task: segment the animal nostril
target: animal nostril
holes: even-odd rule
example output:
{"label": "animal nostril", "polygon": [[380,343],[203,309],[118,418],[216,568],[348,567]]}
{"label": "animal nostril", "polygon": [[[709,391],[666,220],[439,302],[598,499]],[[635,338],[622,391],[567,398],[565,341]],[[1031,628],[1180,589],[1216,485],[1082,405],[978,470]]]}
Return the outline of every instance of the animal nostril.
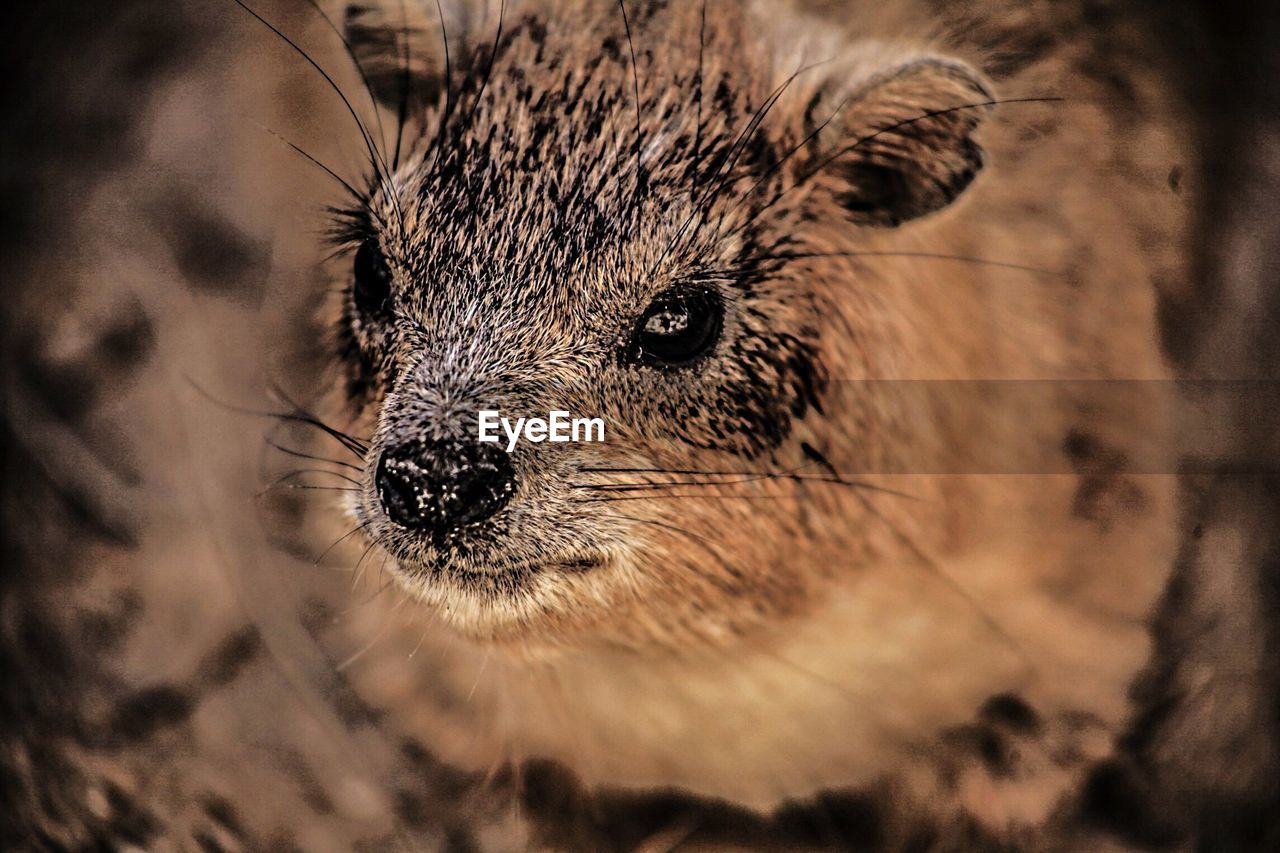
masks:
{"label": "animal nostril", "polygon": [[509,455],[498,446],[461,441],[420,441],[415,439],[386,449],[381,455],[375,473],[375,484],[379,498],[388,517],[399,526],[439,537],[482,522],[496,514],[511,498],[517,486]]}

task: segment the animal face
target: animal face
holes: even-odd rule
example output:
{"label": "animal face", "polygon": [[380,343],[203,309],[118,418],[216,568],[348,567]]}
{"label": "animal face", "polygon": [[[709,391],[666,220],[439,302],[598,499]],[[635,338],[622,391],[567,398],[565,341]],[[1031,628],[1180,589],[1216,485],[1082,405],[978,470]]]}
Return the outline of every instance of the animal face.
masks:
{"label": "animal face", "polygon": [[[819,588],[805,542],[825,517],[845,531],[848,502],[830,497],[786,503],[807,480],[840,480],[826,456],[841,457],[848,426],[826,424],[823,403],[828,377],[866,373],[849,355],[843,318],[850,283],[822,259],[855,251],[862,232],[895,225],[946,206],[976,175],[982,156],[971,136],[991,98],[972,70],[952,60],[915,56],[869,67],[835,52],[784,67],[776,46],[749,43],[741,17],[715,21],[650,3],[632,12],[603,2],[569,10],[515,4],[494,27],[454,35],[445,73],[411,64],[412,79],[384,72],[406,50],[399,8],[349,10],[348,33],[383,101],[418,108],[417,137],[389,164],[374,150],[371,185],[340,223],[351,266],[342,294],[336,345],[345,369],[345,402],[374,436],[353,511],[369,535],[394,558],[398,579],[463,631],[489,639],[573,641],[588,635],[631,644],[723,636],[800,605]],[[512,451],[476,441],[479,411],[534,418],[556,408],[606,420],[604,445],[520,445]],[[714,544],[726,530],[760,530],[762,542]],[[771,500],[767,512],[748,511],[752,499]],[[441,23],[422,21],[406,31],[422,34]],[[792,476],[798,465],[819,477]]]}

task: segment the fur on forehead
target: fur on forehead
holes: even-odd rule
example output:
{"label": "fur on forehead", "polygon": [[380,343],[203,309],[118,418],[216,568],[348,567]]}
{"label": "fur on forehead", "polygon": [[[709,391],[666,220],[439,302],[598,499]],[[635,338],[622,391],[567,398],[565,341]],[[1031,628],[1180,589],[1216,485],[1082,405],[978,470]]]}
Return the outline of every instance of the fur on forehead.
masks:
{"label": "fur on forehead", "polygon": [[[374,69],[392,60],[409,74],[365,73],[385,102],[419,106],[420,131],[395,179],[397,199],[388,200],[385,182],[377,182],[386,221],[402,227],[393,250],[429,250],[413,239],[421,229],[430,229],[437,247],[468,249],[439,259],[451,266],[521,261],[520,252],[552,248],[561,269],[594,248],[634,240],[652,209],[697,200],[695,216],[708,217],[714,203],[745,191],[769,200],[785,181],[825,186],[855,226],[890,227],[945,207],[969,185],[983,165],[983,153],[971,137],[993,101],[985,81],[963,62],[883,43],[850,41],[798,29],[774,45],[754,37],[744,6],[717,4],[575,2],[444,4],[435,19],[403,17],[398,3],[381,10],[368,4],[348,10],[348,33],[361,64]],[[774,220],[807,194],[788,190],[769,203]],[[405,83],[424,94],[406,97]],[[487,234],[491,246],[471,244]]]}

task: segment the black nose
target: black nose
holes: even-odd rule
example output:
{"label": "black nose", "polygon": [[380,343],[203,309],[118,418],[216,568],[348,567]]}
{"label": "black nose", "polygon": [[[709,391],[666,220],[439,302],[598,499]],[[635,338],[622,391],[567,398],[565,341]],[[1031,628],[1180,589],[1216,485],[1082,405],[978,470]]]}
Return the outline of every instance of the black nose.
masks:
{"label": "black nose", "polygon": [[509,501],[516,488],[515,476],[508,454],[496,445],[462,441],[411,441],[384,449],[375,473],[375,483],[380,500],[389,518],[399,526],[438,538],[489,519]]}

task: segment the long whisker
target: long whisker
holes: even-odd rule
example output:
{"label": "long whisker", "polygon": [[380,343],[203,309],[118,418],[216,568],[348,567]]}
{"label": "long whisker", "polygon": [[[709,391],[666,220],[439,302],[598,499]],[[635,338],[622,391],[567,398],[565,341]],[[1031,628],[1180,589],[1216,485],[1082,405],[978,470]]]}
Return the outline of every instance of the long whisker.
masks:
{"label": "long whisker", "polygon": [[266,413],[266,415],[280,420],[305,424],[316,428],[333,438],[358,458],[364,459],[370,449],[368,445],[324,423],[314,416],[303,413]]}
{"label": "long whisker", "polygon": [[242,0],[231,0],[237,5],[265,26],[316,70],[332,90],[338,95],[360,132],[370,158],[371,164],[379,177],[389,179],[390,173],[367,129],[354,107],[341,88],[327,71],[296,42]]}
{"label": "long whisker", "polygon": [[[624,494],[638,492],[642,494],[619,497],[586,497],[582,502],[602,502],[632,500],[705,499],[772,500],[797,499],[799,494],[770,495],[714,492],[710,494],[683,493],[670,493],[662,490],[669,488],[688,487],[698,488],[717,487],[752,481],[748,480],[731,481],[686,482],[672,483],[593,484],[570,484],[573,489],[600,495]],[[860,491],[888,495],[915,501],[923,500],[920,496],[866,482],[839,478],[794,476],[785,478],[799,482],[841,486]],[[778,479],[773,477],[759,477],[754,479]]]}
{"label": "long whisker", "polygon": [[815,462],[809,462],[780,472],[766,472],[745,470],[739,471],[725,471],[694,469],[651,468],[629,467],[594,467],[590,466],[579,469],[585,473],[650,473],[676,475],[701,476],[728,476],[758,478],[783,477],[812,466]]}
{"label": "long whisker", "polygon": [[265,443],[274,449],[293,457],[332,464],[358,472],[363,470],[361,467],[344,461],[305,453],[289,448],[283,446],[269,439],[265,439]]}
{"label": "long whisker", "polygon": [[800,181],[802,183],[814,174],[823,170],[834,161],[885,134],[926,120],[962,111],[1002,105],[1061,102],[1067,99],[1059,96],[1035,96],[1015,98],[995,98],[928,111],[921,114],[878,129],[857,139],[853,142],[837,151],[821,162]]}
{"label": "long whisker", "polygon": [[591,473],[647,473],[681,475],[734,476],[756,475],[761,472],[732,470],[728,471],[670,468],[618,467],[582,467],[581,471]]}
{"label": "long whisker", "polygon": [[369,200],[367,195],[355,189],[350,183],[331,168],[314,156],[277,132],[257,122],[251,118],[246,117],[246,119],[279,142],[285,145],[325,173],[340,185],[356,202],[367,208]]}
{"label": "long whisker", "polygon": [[427,174],[434,175],[443,149],[446,130],[455,107],[453,84],[452,60],[446,23],[441,0],[436,1],[445,62],[444,95],[445,102],[438,120],[435,137],[432,142],[432,164]]}
{"label": "long whisker", "polygon": [[[691,540],[707,553],[728,572],[729,576],[739,576],[740,572],[732,567],[713,545],[709,540],[678,525],[654,519],[645,519],[618,513],[602,513],[602,517],[609,518],[609,517],[641,524],[646,524],[680,534]],[[708,576],[714,582],[714,576]]]}
{"label": "long whisker", "polygon": [[[969,604],[991,631],[995,634],[1020,656],[1026,664],[1034,670],[1035,664],[1014,637],[966,590],[912,539],[882,513],[865,495],[858,493],[857,497],[864,509],[886,526],[889,530],[916,558],[924,568],[938,578]],[[677,525],[652,519],[646,519],[622,514],[602,513],[601,517],[607,518],[611,517],[638,523],[649,524],[683,534],[699,544],[719,562],[727,567],[723,557],[703,538]],[[598,502],[605,503],[637,499],[645,500],[650,498],[624,498],[604,499]]]}
{"label": "long whisker", "polygon": [[675,487],[694,486],[724,486],[770,479],[767,475],[759,475],[736,479],[701,481],[674,481],[622,483],[582,484],[571,484],[571,488],[584,490],[613,492],[622,491],[640,491]]}
{"label": "long whisker", "polygon": [[716,182],[705,191],[704,197],[717,192],[729,179],[733,169],[737,165],[751,138],[755,134],[784,94],[801,74],[828,63],[824,61],[809,64],[798,68],[770,94],[757,110],[726,153],[721,165],[712,177]]}
{"label": "long whisker", "polygon": [[400,8],[402,20],[403,58],[402,62],[400,95],[397,112],[397,134],[392,163],[392,169],[398,169],[400,160],[404,131],[407,120],[410,96],[411,66],[411,43],[408,16],[405,0],[400,0]]}
{"label": "long whisker", "polygon": [[693,199],[693,208],[650,268],[650,276],[679,244],[699,213],[705,211],[707,199],[712,199],[727,183],[747,143],[787,90],[802,73],[825,63],[819,62],[798,68],[766,98],[729,148],[720,158],[720,162],[708,180],[701,194]]}
{"label": "long whisker", "polygon": [[278,383],[272,382],[269,386],[269,391],[281,401],[292,409],[292,414],[301,418],[324,431],[349,447],[362,459],[369,451],[369,442],[354,437],[325,423],[317,416],[290,398]]}
{"label": "long whisker", "polygon": [[[810,455],[811,462],[787,470],[775,472],[763,471],[725,471],[685,469],[639,468],[610,468],[588,467],[581,469],[584,473],[646,473],[701,477],[734,477],[739,479],[707,481],[672,481],[584,484],[572,484],[572,488],[594,491],[641,491],[683,486],[700,487],[729,485],[764,480],[789,480],[795,482],[839,485],[916,500],[922,499],[903,491],[860,480],[844,477],[824,460]],[[798,472],[815,464],[821,465],[828,470],[828,476],[805,475]],[[806,450],[807,456],[812,451]]]}
{"label": "long whisker", "polygon": [[299,490],[314,490],[348,492],[358,492],[363,491],[359,488],[347,487],[322,486],[307,484],[290,484],[286,483],[271,486],[258,493],[259,498],[260,497],[270,491],[278,489]]}
{"label": "long whisker", "polygon": [[[386,619],[370,641],[364,646],[335,666],[335,671],[341,672],[349,667],[374,648],[387,632],[392,624],[392,619]],[[371,602],[379,596],[386,587],[382,587],[369,601]],[[398,610],[407,599],[401,599],[393,608]]]}
{"label": "long whisker", "polygon": [[597,504],[642,501],[675,500],[731,500],[754,501],[778,501],[799,498],[795,495],[753,495],[731,494],[647,494],[645,495],[630,495],[618,497],[586,497],[572,500],[573,503],[588,504]]}
{"label": "long whisker", "polygon": [[809,252],[777,253],[750,257],[742,260],[744,267],[738,270],[727,268],[703,271],[704,274],[731,276],[735,273],[743,272],[749,269],[751,264],[764,262],[829,258],[888,257],[897,257],[966,263],[1058,277],[1065,276],[1064,272],[1026,265],[971,256],[919,251],[834,251],[830,252]]}
{"label": "long whisker", "polygon": [[506,0],[501,0],[497,28],[485,73],[474,97],[471,109],[468,114],[464,123],[465,127],[471,128],[490,80],[500,46],[505,22]]}
{"label": "long whisker", "polygon": [[370,521],[365,521],[341,536],[328,546],[313,562],[317,567],[326,555],[341,543],[352,536],[367,529],[371,523]]}
{"label": "long whisker", "polygon": [[366,443],[328,425],[315,416],[300,409],[293,412],[284,413],[256,410],[229,404],[216,398],[207,392],[187,376],[188,383],[204,398],[229,411],[256,417],[270,418],[280,421],[301,423],[319,429],[333,438],[358,458],[363,459],[369,450]]}
{"label": "long whisker", "polygon": [[324,21],[332,32],[337,36],[356,69],[368,96],[371,107],[374,113],[383,150],[387,145],[385,130],[373,90],[365,71],[352,45],[346,36],[319,4],[317,0],[305,0],[308,4]]}
{"label": "long whisker", "polygon": [[[862,481],[813,476],[774,477],[768,474],[755,477],[729,481],[686,481],[666,483],[644,483],[592,484],[573,484],[573,488],[588,491],[608,493],[613,492],[646,492],[675,487],[717,487],[765,480],[784,479],[799,482],[842,486],[885,494],[912,500],[922,500],[917,496],[897,490]],[[763,495],[758,497],[779,497],[777,496]]]}
{"label": "long whisker", "polygon": [[[880,128],[857,139],[848,145],[840,148],[834,153],[820,161],[817,166],[804,173],[792,184],[779,192],[765,204],[755,211],[749,221],[754,222],[765,212],[769,210],[788,194],[803,186],[837,160],[880,136],[922,121],[962,111],[1004,105],[1057,102],[1065,101],[1065,98],[1056,96],[1040,96],[1019,98],[994,98],[982,101],[963,104],[936,110],[931,110]],[[843,108],[843,104],[838,109]]]}
{"label": "long whisker", "polygon": [[359,582],[363,576],[361,572],[361,566],[364,561],[377,545],[376,541],[371,541],[364,551],[352,570],[353,576],[352,585],[351,589],[354,591]]}
{"label": "long whisker", "polygon": [[278,478],[264,488],[264,492],[291,479],[307,474],[322,474],[338,478],[357,487],[352,490],[359,490],[361,484],[356,480],[338,472],[326,469],[316,468],[306,468],[289,471]]}
{"label": "long whisker", "polygon": [[702,116],[704,93],[704,74],[706,35],[706,10],[707,0],[702,1],[700,13],[699,46],[697,73],[695,80],[694,100],[696,105],[695,138],[692,155],[693,159],[690,169],[691,186],[690,191],[691,198],[698,198],[699,186],[698,180],[702,155]]}
{"label": "long whisker", "polygon": [[779,170],[795,155],[809,144],[824,130],[830,125],[849,102],[849,97],[840,101],[830,115],[799,142],[784,154],[784,156],[764,170],[753,184],[743,196],[744,201],[752,197],[768,178]]}
{"label": "long whisker", "polygon": [[[711,481],[649,481],[630,483],[571,484],[572,488],[599,492],[646,491],[681,486],[696,486],[729,485],[771,479],[787,478],[795,472],[815,463],[810,462],[796,468],[781,472],[743,472],[733,475],[723,472],[709,472],[687,471],[681,475],[696,476],[702,475],[711,476],[735,476],[735,479]],[[588,468],[583,471],[597,471],[610,469],[598,469]],[[624,469],[612,469],[614,473],[620,472]],[[674,474],[673,470],[660,472]]]}
{"label": "long whisker", "polygon": [[999,637],[1022,658],[1025,663],[1034,670],[1035,664],[1015,638],[1009,633],[981,603],[978,599],[969,592],[914,540],[888,518],[869,500],[863,495],[856,495],[865,510],[884,524],[899,542],[909,549],[923,567],[950,588],[967,603],[995,635]]}
{"label": "long whisker", "polygon": [[[633,144],[635,161],[634,166],[635,176],[634,197],[638,198],[640,192],[642,179],[641,160],[641,124],[642,120],[639,78],[634,42],[624,0],[618,0],[630,53],[631,67],[633,81],[635,116],[635,139]],[[633,213],[638,209],[633,202],[632,209]]]}

